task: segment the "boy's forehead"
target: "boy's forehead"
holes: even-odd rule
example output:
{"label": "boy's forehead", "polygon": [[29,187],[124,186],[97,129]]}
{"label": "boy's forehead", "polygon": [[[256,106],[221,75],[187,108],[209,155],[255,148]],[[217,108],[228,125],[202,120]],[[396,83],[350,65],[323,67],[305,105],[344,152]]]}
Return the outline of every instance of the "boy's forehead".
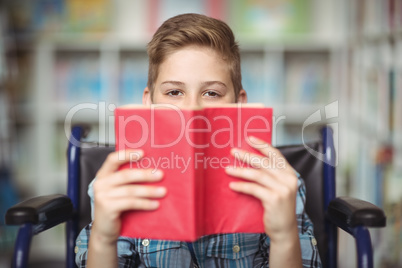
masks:
{"label": "boy's forehead", "polygon": [[201,53],[210,56],[223,63],[227,64],[221,52],[217,50],[207,46],[195,45],[186,45],[188,46],[181,47],[174,50],[167,54],[164,60],[165,61],[175,54],[188,54]]}
{"label": "boy's forehead", "polygon": [[[229,65],[218,52],[211,48],[199,46],[186,46],[188,47],[181,48],[169,54],[160,65],[159,71],[163,70],[168,71],[176,72],[182,68],[186,69],[190,67],[189,71],[192,69],[202,69],[202,68],[217,72],[220,74],[224,73],[230,76],[230,70]],[[172,71],[171,68],[175,68]],[[189,72],[188,75],[192,75]]]}

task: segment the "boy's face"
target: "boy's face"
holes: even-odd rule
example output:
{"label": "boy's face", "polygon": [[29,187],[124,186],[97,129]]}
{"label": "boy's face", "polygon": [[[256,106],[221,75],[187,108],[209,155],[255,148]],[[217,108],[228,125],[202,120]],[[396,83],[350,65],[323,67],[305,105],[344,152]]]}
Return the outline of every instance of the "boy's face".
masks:
{"label": "boy's face", "polygon": [[[213,50],[209,48],[197,46],[189,46],[175,52],[168,56],[164,62],[159,67],[159,73],[157,79],[154,84],[155,86],[152,100],[148,88],[144,89],[143,99],[143,103],[147,105],[154,104],[172,104],[180,108],[190,108],[232,103],[236,102],[233,84],[231,78],[228,64]],[[247,102],[247,97],[245,91],[241,90],[238,97],[238,102]]]}

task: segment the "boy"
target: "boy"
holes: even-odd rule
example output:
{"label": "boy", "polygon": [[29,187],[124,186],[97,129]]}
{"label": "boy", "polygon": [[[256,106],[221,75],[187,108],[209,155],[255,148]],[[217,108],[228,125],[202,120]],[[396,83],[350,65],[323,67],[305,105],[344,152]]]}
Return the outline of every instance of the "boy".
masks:
{"label": "boy", "polygon": [[[241,178],[242,182],[231,183],[229,187],[234,191],[254,196],[261,201],[264,208],[263,218],[265,229],[265,234],[222,234],[202,237],[192,244],[178,241],[164,241],[119,237],[121,224],[120,215],[126,210],[153,210],[158,208],[158,199],[166,195],[166,188],[135,184],[157,181],[163,178],[163,172],[142,169],[117,171],[120,165],[130,160],[129,156],[120,161],[116,153],[111,153],[97,174],[96,179],[90,186],[88,191],[93,201],[93,222],[83,230],[77,240],[77,250],[76,261],[79,267],[236,267],[321,267],[317,249],[314,242],[312,224],[304,211],[304,202],[305,190],[302,182],[288,164],[281,168],[265,168],[256,166],[252,168],[227,168],[226,173]],[[197,14],[183,14],[167,20],[157,31],[148,45],[149,65],[148,84],[143,93],[143,103],[147,105],[154,103],[168,103],[184,108],[240,102],[245,104],[247,96],[241,84],[239,48],[229,27],[221,21]],[[265,157],[254,155],[262,160],[274,161],[268,155],[283,157],[275,148],[267,146],[260,150]],[[248,152],[233,149],[233,155],[240,158]],[[127,156],[134,151],[126,151]],[[259,140],[253,143],[265,143]],[[133,152],[142,153],[139,149]]]}

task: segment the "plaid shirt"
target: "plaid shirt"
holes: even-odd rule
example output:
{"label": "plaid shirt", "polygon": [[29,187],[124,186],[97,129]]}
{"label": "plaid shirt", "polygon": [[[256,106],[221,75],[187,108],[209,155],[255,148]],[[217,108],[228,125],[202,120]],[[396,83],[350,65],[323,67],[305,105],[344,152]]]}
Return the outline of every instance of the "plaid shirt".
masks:
{"label": "plaid shirt", "polygon": [[[193,248],[195,257],[199,267],[269,267],[269,256],[270,238],[265,234],[255,234],[235,233],[233,234],[220,234],[201,237],[200,239],[190,244]],[[119,267],[195,267],[194,262],[189,249],[189,245],[185,242],[177,241],[169,241],[120,237],[117,243],[118,251]],[[305,199],[305,187],[303,181],[299,178],[299,185],[297,199],[296,213],[301,246],[303,267],[321,267],[321,263],[313,232],[313,226],[304,209]],[[76,262],[79,267],[86,267],[88,243],[92,225],[91,223],[82,230],[77,239],[76,244]],[[91,198],[91,204],[93,209],[93,190],[91,182],[88,192]]]}

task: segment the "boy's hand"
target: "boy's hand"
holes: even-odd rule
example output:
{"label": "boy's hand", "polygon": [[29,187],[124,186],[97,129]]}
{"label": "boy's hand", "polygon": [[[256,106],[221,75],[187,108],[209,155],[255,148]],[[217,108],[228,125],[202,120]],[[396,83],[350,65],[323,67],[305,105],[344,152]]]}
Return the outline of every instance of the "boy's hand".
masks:
{"label": "boy's hand", "polygon": [[120,166],[131,161],[138,161],[143,156],[143,152],[139,150],[123,151],[110,153],[106,160],[98,172],[96,178],[94,185],[94,219],[92,229],[92,234],[96,234],[98,239],[106,243],[115,243],[120,235],[121,223],[120,215],[124,212],[130,210],[153,210],[158,208],[159,202],[153,198],[162,198],[166,193],[166,188],[160,187],[139,185],[135,183],[153,182],[161,180],[163,176],[162,172],[159,170],[155,172],[151,169],[125,169],[118,171]]}
{"label": "boy's hand", "polygon": [[298,187],[297,183],[298,179],[293,169],[284,158],[280,151],[261,140],[250,136],[251,145],[262,153],[264,156],[259,155],[238,149],[232,149],[232,153],[238,161],[243,161],[253,167],[236,168],[230,167],[226,169],[226,173],[247,180],[243,182],[233,182],[229,185],[232,190],[251,195],[261,200],[264,210],[263,220],[266,234],[270,237],[272,243],[276,242],[281,243],[292,240],[297,233],[296,206],[296,195]]}

